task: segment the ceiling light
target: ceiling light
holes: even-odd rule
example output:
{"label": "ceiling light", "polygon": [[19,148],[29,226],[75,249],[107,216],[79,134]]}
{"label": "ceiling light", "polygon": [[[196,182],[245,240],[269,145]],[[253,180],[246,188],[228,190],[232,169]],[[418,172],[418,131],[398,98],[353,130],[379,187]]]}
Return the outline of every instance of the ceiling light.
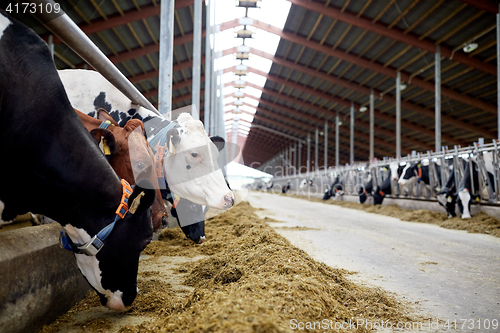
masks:
{"label": "ceiling light", "polygon": [[367,107],[365,106],[361,106],[359,110],[361,112],[366,112],[367,111]]}
{"label": "ceiling light", "polygon": [[340,127],[343,123],[341,120],[339,120],[338,124]]}
{"label": "ceiling light", "polygon": [[466,53],[469,53],[477,49],[478,47],[478,43],[469,43],[463,47],[463,51]]}
{"label": "ceiling light", "polygon": [[402,91],[406,89],[407,88],[407,84],[403,83],[401,83],[400,86],[400,91]]}

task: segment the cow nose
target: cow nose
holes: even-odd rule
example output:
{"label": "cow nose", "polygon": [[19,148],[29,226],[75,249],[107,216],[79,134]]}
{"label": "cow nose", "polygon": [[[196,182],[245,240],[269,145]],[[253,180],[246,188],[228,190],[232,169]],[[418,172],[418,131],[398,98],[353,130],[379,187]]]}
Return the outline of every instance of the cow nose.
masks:
{"label": "cow nose", "polygon": [[224,206],[227,208],[231,208],[234,204],[234,197],[229,195],[225,195],[224,198]]}

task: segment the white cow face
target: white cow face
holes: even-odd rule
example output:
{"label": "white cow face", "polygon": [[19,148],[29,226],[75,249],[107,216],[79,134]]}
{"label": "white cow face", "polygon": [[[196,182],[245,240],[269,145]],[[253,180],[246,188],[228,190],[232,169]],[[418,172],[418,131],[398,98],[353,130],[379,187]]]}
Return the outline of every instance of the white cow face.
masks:
{"label": "white cow face", "polygon": [[201,121],[195,120],[187,113],[182,113],[177,120],[180,127],[173,130],[174,134],[167,136],[167,142],[168,150],[164,162],[164,169],[167,182],[171,191],[180,196],[200,205],[206,205],[218,209],[227,209],[233,206],[235,200],[233,192],[229,189],[217,162],[219,156],[219,152],[216,145],[210,140],[203,127]]}

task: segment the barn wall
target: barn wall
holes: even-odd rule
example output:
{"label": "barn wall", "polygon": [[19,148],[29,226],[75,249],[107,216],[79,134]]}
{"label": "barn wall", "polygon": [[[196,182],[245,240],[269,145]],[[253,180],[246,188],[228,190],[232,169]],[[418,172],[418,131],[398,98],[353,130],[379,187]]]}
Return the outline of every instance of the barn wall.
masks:
{"label": "barn wall", "polygon": [[62,229],[58,223],[26,228],[0,233],[0,297],[0,331],[13,333],[22,332],[38,332],[45,324],[49,323],[65,312],[88,292],[90,287],[79,271],[73,254],[59,247],[59,234]]}

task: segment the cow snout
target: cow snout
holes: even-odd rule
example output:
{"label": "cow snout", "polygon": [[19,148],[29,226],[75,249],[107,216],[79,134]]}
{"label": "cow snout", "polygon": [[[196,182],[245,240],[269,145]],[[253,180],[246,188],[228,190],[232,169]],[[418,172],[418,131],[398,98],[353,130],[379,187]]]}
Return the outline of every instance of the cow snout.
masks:
{"label": "cow snout", "polygon": [[230,208],[234,205],[235,199],[234,201],[234,197],[231,193],[231,195],[225,195],[224,198],[224,206],[226,209]]}

